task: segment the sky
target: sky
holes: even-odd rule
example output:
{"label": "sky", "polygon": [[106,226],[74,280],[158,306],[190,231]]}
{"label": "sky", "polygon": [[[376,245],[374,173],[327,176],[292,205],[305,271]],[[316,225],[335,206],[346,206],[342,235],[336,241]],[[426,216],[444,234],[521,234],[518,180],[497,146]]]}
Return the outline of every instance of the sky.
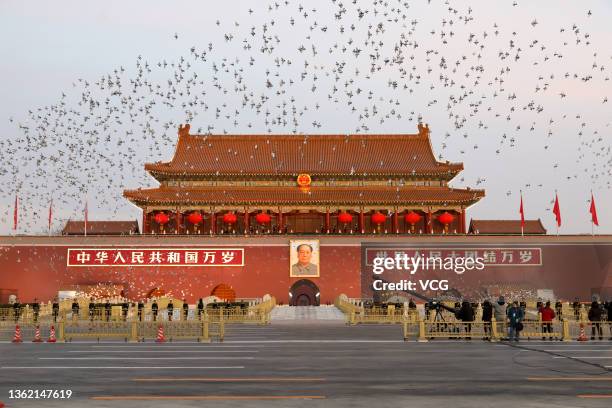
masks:
{"label": "sky", "polygon": [[551,202],[558,193],[562,215],[561,234],[591,233],[589,206],[591,190],[595,196],[600,224],[595,233],[612,234],[611,72],[612,4],[605,1],[440,1],[432,0],[378,1],[239,1],[216,3],[197,1],[4,1],[0,2],[0,88],[4,97],[0,100],[0,234],[12,234],[15,195],[19,196],[19,234],[46,234],[49,204],[53,202],[53,231],[59,231],[67,219],[82,219],[85,200],[92,220],[141,218],[140,210],[122,197],[122,190],[158,185],[144,170],[144,163],[172,159],[179,123],[191,123],[192,133],[349,133],[415,133],[419,121],[430,124],[433,152],[443,160],[464,163],[465,170],[451,182],[454,187],[485,188],[487,196],[468,210],[468,219],[517,219],[521,191],[527,219],[540,218],[549,232],[557,232]]}

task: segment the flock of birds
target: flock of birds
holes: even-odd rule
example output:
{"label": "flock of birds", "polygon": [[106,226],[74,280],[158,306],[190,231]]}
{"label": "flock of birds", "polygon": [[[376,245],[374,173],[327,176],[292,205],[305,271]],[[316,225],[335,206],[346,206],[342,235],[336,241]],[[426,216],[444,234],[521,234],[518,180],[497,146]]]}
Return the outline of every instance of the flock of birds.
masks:
{"label": "flock of birds", "polygon": [[[598,96],[609,87],[611,58],[596,49],[589,31],[590,9],[575,18],[579,23],[555,27],[551,17],[499,23],[460,2],[413,0],[328,0],[324,2],[276,1],[249,9],[247,21],[217,21],[200,44],[186,44],[180,31],[168,34],[177,47],[186,51],[177,58],[152,60],[142,55],[135,56],[134,66],[120,66],[92,79],[76,78],[54,104],[30,108],[21,118],[8,118],[15,131],[0,141],[0,199],[11,204],[17,194],[20,200],[20,233],[46,233],[48,204],[52,198],[56,215],[53,228],[60,231],[67,217],[81,219],[85,200],[89,202],[90,218],[115,219],[136,218],[136,209],[121,196],[124,189],[157,185],[144,171],[143,163],[169,159],[173,154],[179,123],[191,123],[192,133],[206,134],[225,133],[295,133],[414,133],[418,122],[429,122],[435,151],[443,160],[483,156],[502,157],[526,145],[544,166],[565,181],[579,180],[600,190],[611,188],[612,160],[607,118],[595,117],[601,104],[609,112],[607,95]],[[457,179],[460,184],[486,189],[486,175]],[[516,196],[519,190],[550,188],[534,178],[506,194]],[[567,147],[573,149],[572,157],[564,162],[559,158]],[[12,224],[12,204],[4,210],[4,220]]]}

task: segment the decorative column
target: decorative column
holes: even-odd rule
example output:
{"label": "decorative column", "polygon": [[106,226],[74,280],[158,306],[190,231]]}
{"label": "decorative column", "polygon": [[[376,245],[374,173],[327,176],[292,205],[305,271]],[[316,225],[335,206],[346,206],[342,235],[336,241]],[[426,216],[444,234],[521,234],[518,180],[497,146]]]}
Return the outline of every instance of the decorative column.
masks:
{"label": "decorative column", "polygon": [[244,214],[244,222],[243,220],[244,226],[244,233],[247,234],[249,233],[250,224],[249,226],[250,216],[249,209],[245,207]]}
{"label": "decorative column", "polygon": [[181,234],[183,219],[182,214],[177,208],[176,214],[176,218],[175,233],[177,234]]}
{"label": "decorative column", "polygon": [[426,226],[426,232],[431,234],[432,233],[433,233],[433,218],[431,209],[428,209],[428,211],[425,218]]}
{"label": "decorative column", "polygon": [[398,232],[399,234],[399,217],[398,210],[396,207],[394,212],[393,219],[393,232],[397,234]]}
{"label": "decorative column", "polygon": [[150,233],[150,218],[149,214],[146,209],[143,209],[142,228],[142,234],[146,234]]}
{"label": "decorative column", "polygon": [[283,217],[282,208],[280,208],[278,209],[277,220],[277,227],[279,235],[283,230]]}
{"label": "decorative column", "polygon": [[330,231],[330,213],[329,208],[326,209],[325,220],[325,229],[326,233],[329,233]]}
{"label": "decorative column", "polygon": [[360,233],[363,234],[365,233],[365,216],[363,206],[361,209],[360,207],[359,221],[359,225]]}
{"label": "decorative column", "polygon": [[459,226],[460,230],[459,232],[463,234],[467,233],[466,232],[465,213],[465,208],[463,208],[461,209],[460,218],[460,224]]}
{"label": "decorative column", "polygon": [[211,228],[212,234],[216,235],[217,233],[216,218],[216,214],[215,210],[212,210],[211,213]]}

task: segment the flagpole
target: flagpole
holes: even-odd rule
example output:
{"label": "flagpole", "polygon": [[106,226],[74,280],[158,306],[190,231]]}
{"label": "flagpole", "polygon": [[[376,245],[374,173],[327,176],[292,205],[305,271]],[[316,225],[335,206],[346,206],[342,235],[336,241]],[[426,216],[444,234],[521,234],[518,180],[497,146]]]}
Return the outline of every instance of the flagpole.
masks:
{"label": "flagpole", "polygon": [[524,212],[522,196],[522,188],[520,191],[521,209],[521,236],[524,237],[524,223],[523,218],[524,220]]}
{"label": "flagpole", "polygon": [[[594,223],[593,216],[591,213],[591,231],[593,237],[594,235]],[[593,193],[591,188],[591,208],[593,205]]]}
{"label": "flagpole", "polygon": [[[556,235],[559,236],[559,223],[557,219],[556,222]],[[555,203],[558,203],[558,196],[556,188],[555,191]]]}

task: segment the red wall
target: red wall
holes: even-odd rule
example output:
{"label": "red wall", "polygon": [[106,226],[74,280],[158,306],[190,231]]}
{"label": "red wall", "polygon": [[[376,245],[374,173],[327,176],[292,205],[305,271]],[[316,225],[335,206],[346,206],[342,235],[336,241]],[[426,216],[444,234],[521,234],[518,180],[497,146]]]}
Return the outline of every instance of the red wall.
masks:
{"label": "red wall", "polygon": [[[132,299],[142,298],[153,287],[159,287],[179,298],[185,298],[190,302],[209,295],[215,286],[223,282],[233,287],[238,298],[259,297],[267,293],[276,297],[279,302],[288,303],[289,288],[298,278],[289,278],[289,237],[219,238],[153,237],[0,237],[0,289],[17,289],[21,302],[31,302],[35,297],[43,301],[50,300],[62,289],[70,289],[74,285],[90,285],[98,282],[124,285],[126,296]],[[493,244],[502,246],[519,243],[543,248],[543,266],[488,267],[483,271],[467,272],[463,274],[429,272],[424,278],[450,279],[453,286],[464,287],[496,283],[531,283],[536,288],[554,289],[556,295],[569,300],[576,296],[588,300],[594,288],[605,294],[605,286],[612,282],[612,237],[580,237],[578,245],[564,245],[571,238],[543,237],[463,237],[433,236],[414,238],[402,237],[369,238],[320,236],[320,277],[311,279],[320,289],[322,303],[332,302],[341,292],[351,297],[362,297],[361,254],[361,242],[377,240],[391,244],[403,243],[426,244],[432,246],[453,243],[479,245]],[[228,246],[245,248],[245,266],[233,267],[66,267],[67,247],[97,246],[169,246],[176,247],[197,245],[205,247]]]}

